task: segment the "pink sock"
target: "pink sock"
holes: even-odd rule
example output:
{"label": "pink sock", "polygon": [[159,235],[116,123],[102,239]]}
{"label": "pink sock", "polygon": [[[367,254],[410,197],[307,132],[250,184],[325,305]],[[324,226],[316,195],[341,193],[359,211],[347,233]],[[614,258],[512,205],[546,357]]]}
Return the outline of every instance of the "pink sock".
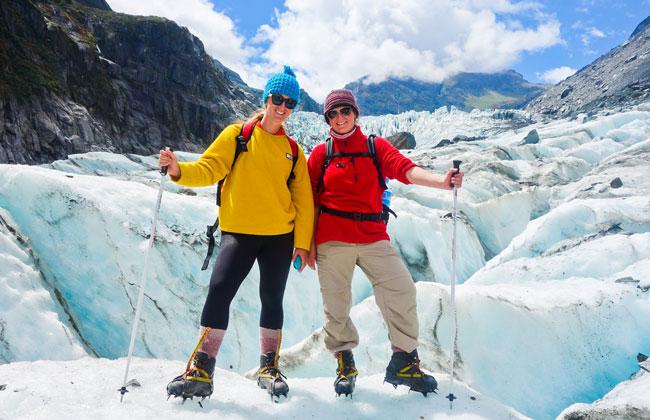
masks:
{"label": "pink sock", "polygon": [[405,351],[393,345],[391,345],[391,350],[394,352],[402,352],[406,353]]}
{"label": "pink sock", "polygon": [[270,352],[275,352],[279,350],[279,346],[281,339],[281,329],[271,329],[260,327],[260,342],[261,354],[266,354]]}
{"label": "pink sock", "polygon": [[[206,353],[209,357],[213,358],[217,355],[225,334],[226,330],[220,329],[210,329],[206,337],[201,346],[200,351]],[[199,337],[202,337],[207,327],[201,326]]]}

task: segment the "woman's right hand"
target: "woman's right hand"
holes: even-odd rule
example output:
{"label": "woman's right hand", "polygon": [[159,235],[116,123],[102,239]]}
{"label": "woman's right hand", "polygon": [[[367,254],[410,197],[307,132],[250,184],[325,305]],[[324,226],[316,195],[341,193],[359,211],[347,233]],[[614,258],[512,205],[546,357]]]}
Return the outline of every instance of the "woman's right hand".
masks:
{"label": "woman's right hand", "polygon": [[167,167],[167,172],[170,176],[174,177],[178,177],[180,174],[180,170],[177,159],[174,153],[170,150],[160,150],[159,165],[160,168]]}

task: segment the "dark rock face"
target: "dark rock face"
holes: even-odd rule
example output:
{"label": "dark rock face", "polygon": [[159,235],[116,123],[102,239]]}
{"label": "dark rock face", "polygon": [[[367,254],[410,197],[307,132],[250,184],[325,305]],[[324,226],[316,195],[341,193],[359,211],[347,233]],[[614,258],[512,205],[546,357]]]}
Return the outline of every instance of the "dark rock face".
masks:
{"label": "dark rock face", "polygon": [[301,101],[297,108],[298,111],[322,113],[322,105],[308,95],[307,92],[301,89]]}
{"label": "dark rock face", "polygon": [[108,4],[105,0],[78,0],[76,1],[87,6],[103,10],[110,11],[112,10]]}
{"label": "dark rock face", "polygon": [[163,145],[177,149],[197,152],[203,150],[227,124],[250,115],[256,107],[244,91],[214,67],[201,42],[185,29],[163,18],[130,16],[111,12],[104,0],[56,0],[32,2],[25,0],[3,0],[0,4],[0,66],[3,70],[3,77],[0,81],[0,162],[19,163],[41,163],[63,158],[70,154],[97,150],[143,154],[155,153]]}
{"label": "dark rock face", "polygon": [[378,84],[367,84],[363,78],[345,86],[354,92],[360,106],[362,115],[379,115],[400,113],[408,110],[423,111],[432,111],[442,106],[454,106],[463,110],[495,108],[521,108],[533,98],[543,92],[547,85],[534,84],[527,82],[521,74],[511,70],[499,73],[490,74],[484,73],[460,73],[439,83],[424,82],[411,79],[396,79],[392,78]]}
{"label": "dark rock face", "polygon": [[623,184],[621,179],[619,178],[621,177],[616,177],[610,182],[610,186],[615,189],[618,188],[622,187]]}
{"label": "dark rock face", "polygon": [[634,38],[637,34],[645,30],[650,23],[650,16],[649,16],[640,23],[635,29],[630,36],[630,39]]}
{"label": "dark rock face", "polygon": [[392,145],[398,149],[415,149],[416,145],[415,137],[411,133],[407,132],[400,132],[386,138]]}
{"label": "dark rock face", "polygon": [[439,148],[447,146],[451,144],[455,144],[461,142],[470,142],[484,139],[487,137],[479,136],[473,136],[459,135],[455,135],[452,140],[444,138],[437,143],[433,148]]}
{"label": "dark rock face", "polygon": [[525,109],[538,116],[559,117],[573,116],[579,113],[592,113],[602,109],[621,108],[640,103],[650,99],[650,29],[648,25],[650,18],[646,18],[637,28],[629,40],[609,52],[560,83],[551,88],[528,104]]}

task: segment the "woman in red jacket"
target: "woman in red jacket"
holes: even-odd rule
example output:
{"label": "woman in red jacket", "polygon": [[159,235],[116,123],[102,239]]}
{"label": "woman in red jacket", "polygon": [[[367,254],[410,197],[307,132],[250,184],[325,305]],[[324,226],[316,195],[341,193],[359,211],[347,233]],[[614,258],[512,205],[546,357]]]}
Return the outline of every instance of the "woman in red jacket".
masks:
{"label": "woman in red jacket", "polygon": [[[352,92],[348,90],[333,90],[327,97],[324,104],[325,119],[329,125],[331,140],[314,148],[309,158],[308,165],[314,196],[316,214],[314,242],[309,257],[309,264],[313,269],[317,262],[325,315],[325,344],[328,350],[333,352],[338,361],[337,376],[334,385],[336,394],[352,394],[357,374],[351,349],[358,345],[359,335],[349,316],[351,305],[351,283],[354,269],[357,264],[373,284],[375,298],[387,326],[393,354],[386,371],[385,381],[395,385],[407,385],[412,390],[426,394],[437,390],[437,382],[433,377],[420,371],[417,350],[419,328],[416,307],[416,290],[411,276],[400,257],[390,243],[382,207],[383,177],[395,179],[406,184],[410,183],[443,189],[461,187],[463,174],[451,168],[444,176],[432,174],[418,167],[383,138],[376,137],[374,141],[376,160],[372,158],[370,151],[372,144],[357,124],[359,108]],[[332,158],[327,162],[327,144],[331,141]]]}

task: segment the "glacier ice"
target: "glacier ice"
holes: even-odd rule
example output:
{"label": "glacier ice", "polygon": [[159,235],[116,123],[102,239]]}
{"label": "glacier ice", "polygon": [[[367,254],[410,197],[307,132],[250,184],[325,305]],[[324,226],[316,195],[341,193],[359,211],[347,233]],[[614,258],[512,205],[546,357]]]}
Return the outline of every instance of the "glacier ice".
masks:
{"label": "glacier ice", "polygon": [[[535,418],[552,418],[573,402],[592,403],[636,370],[634,358],[638,351],[650,351],[650,151],[650,111],[639,109],[588,118],[532,123],[524,113],[514,112],[503,118],[496,110],[465,113],[454,109],[361,119],[364,130],[386,136],[402,129],[416,134],[417,148],[404,152],[421,166],[439,173],[450,167],[452,158],[464,160],[465,184],[459,195],[458,246],[458,378],[483,394]],[[0,212],[30,244],[30,259],[14,234],[1,233],[3,254],[20,260],[18,272],[39,290],[40,301],[23,309],[45,314],[34,323],[53,326],[61,343],[67,343],[57,355],[44,350],[32,356],[2,353],[7,361],[41,358],[77,358],[89,353],[111,358],[125,355],[142,259],[158,182],[155,157],[79,154],[40,168],[0,164]],[[193,347],[210,273],[198,271],[206,245],[204,229],[215,216],[214,188],[188,189],[167,183],[155,247],[136,355],[183,360]],[[418,283],[422,365],[440,375],[448,369],[450,320],[448,287],[450,272],[451,193],[390,182],[398,217],[387,225],[391,238]],[[295,273],[292,269],[285,299],[284,365],[291,377],[333,376],[333,359],[322,346],[322,309],[317,280],[312,272]],[[231,307],[231,323],[217,365],[243,373],[257,362],[258,272],[254,267]],[[361,344],[355,353],[362,375],[380,375],[390,355],[386,332],[365,276],[358,270],[353,279],[353,317],[361,333]],[[296,112],[287,130],[308,149],[328,135],[322,116]],[[6,287],[15,277],[16,263],[0,265],[0,284]],[[470,138],[443,147],[431,148],[443,139],[461,135]],[[522,144],[522,139],[534,128],[541,138],[537,144]],[[20,348],[21,337],[8,335],[11,348]],[[3,329],[16,331],[17,318],[13,316]],[[198,155],[180,152],[182,159],[193,159]],[[52,290],[58,290],[60,299],[52,299]]]}

